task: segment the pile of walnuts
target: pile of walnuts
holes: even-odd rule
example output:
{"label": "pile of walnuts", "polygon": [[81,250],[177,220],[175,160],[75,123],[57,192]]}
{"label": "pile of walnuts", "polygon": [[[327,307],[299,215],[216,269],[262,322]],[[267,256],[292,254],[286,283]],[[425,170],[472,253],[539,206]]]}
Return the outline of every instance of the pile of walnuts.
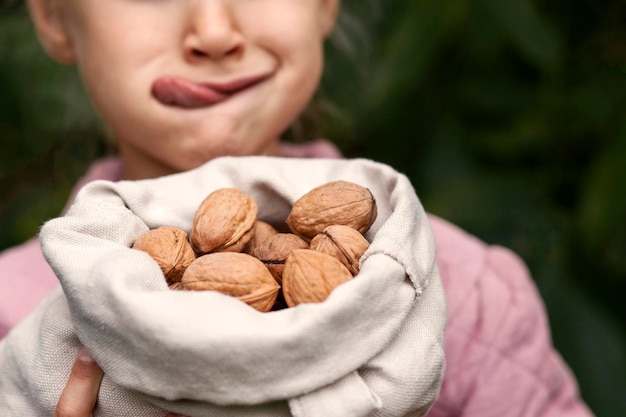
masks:
{"label": "pile of walnuts", "polygon": [[258,218],[258,207],[253,198],[237,188],[220,188],[207,196],[196,211],[190,233],[172,226],[162,226],[148,231],[136,240],[131,247],[148,253],[159,265],[171,290],[212,290],[234,297],[263,312],[325,300],[332,290],[358,273],[359,260],[370,244],[364,235],[377,217],[376,201],[371,192],[363,186],[348,181],[333,181],[312,189],[295,202],[285,222],[285,232],[279,232],[276,227]]}

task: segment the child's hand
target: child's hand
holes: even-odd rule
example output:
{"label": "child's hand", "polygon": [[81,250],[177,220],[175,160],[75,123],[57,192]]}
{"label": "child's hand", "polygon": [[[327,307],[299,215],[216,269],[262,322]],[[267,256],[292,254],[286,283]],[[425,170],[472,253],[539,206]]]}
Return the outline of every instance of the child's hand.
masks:
{"label": "child's hand", "polygon": [[95,405],[101,380],[103,376],[103,372],[85,348],[81,348],[75,361],[68,381],[59,399],[54,415],[54,417],[88,417],[92,415],[92,411]]}
{"label": "child's hand", "polygon": [[[53,417],[90,417],[96,402],[100,384],[103,376],[103,372],[85,348],[81,348],[75,361],[67,383],[60,397]],[[165,417],[184,417],[169,412]]]}

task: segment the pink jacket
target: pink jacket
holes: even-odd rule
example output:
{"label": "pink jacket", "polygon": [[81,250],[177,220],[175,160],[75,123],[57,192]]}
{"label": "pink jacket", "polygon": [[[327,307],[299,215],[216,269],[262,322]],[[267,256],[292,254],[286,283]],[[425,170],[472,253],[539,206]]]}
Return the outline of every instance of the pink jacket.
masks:
{"label": "pink jacket", "polygon": [[[440,218],[430,216],[437,244],[437,258],[448,302],[448,322],[445,338],[446,368],[441,393],[428,415],[432,417],[588,417],[593,415],[578,395],[576,380],[552,345],[548,322],[540,296],[525,266],[518,257],[508,250],[500,247],[489,246]],[[59,283],[43,257],[38,241],[33,239],[0,254],[0,310],[0,339]],[[122,176],[121,160],[114,158],[98,161],[75,188],[74,194],[83,184],[96,179],[119,180]],[[317,142],[306,146],[284,145],[281,150],[284,156],[340,157],[338,151],[327,142]],[[20,280],[9,279],[20,276]]]}

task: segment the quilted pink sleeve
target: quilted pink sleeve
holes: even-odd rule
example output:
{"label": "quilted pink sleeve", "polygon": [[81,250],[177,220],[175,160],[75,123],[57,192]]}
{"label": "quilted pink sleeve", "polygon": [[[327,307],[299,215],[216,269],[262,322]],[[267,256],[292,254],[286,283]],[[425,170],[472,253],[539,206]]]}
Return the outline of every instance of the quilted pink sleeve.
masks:
{"label": "quilted pink sleeve", "polygon": [[45,260],[38,240],[34,238],[25,243],[0,253],[0,285],[3,289],[0,293],[0,340],[44,298],[59,284],[54,273]]}
{"label": "quilted pink sleeve", "polygon": [[448,326],[445,339],[446,359],[447,363],[441,394],[428,416],[489,417],[590,417],[592,413],[580,398],[575,378],[552,345],[549,325],[543,303],[526,267],[516,255],[504,248],[489,246],[436,218],[433,226],[438,243],[438,258],[448,301]]}
{"label": "quilted pink sleeve", "polygon": [[[55,288],[60,285],[53,271],[44,258],[39,241],[35,237],[24,243],[0,252],[0,306],[0,340],[43,299]],[[76,194],[84,184],[97,179],[119,180],[122,175],[122,164],[118,157],[108,157],[95,162],[86,174],[73,189],[71,196],[67,203],[66,210],[70,206]]]}

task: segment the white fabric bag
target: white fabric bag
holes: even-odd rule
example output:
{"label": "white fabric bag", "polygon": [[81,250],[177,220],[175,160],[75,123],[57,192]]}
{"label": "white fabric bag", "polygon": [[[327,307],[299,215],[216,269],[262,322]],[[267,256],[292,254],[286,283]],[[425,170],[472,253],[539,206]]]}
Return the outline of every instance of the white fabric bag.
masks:
{"label": "white fabric bag", "polygon": [[[51,416],[81,343],[85,345],[105,372],[94,416],[162,417],[166,410],[195,417],[395,417],[424,415],[437,397],[444,371],[443,340],[446,316],[444,292],[435,262],[435,241],[423,209],[408,179],[388,166],[368,160],[293,159],[260,157],[220,157],[194,170],[157,179],[119,182],[97,181],[84,186],[67,215],[46,222],[40,234],[43,251],[62,285],[0,343],[0,416]],[[326,301],[267,313],[259,312],[232,297],[208,291],[169,291],[159,267],[147,254],[128,248],[141,233],[163,224],[190,230],[196,208],[209,193],[221,187],[237,187],[252,196],[259,206],[259,218],[274,223],[284,223],[293,202],[314,187],[339,178],[368,187],[378,202],[378,218],[366,236],[372,243],[361,261],[360,274],[334,290]]]}

